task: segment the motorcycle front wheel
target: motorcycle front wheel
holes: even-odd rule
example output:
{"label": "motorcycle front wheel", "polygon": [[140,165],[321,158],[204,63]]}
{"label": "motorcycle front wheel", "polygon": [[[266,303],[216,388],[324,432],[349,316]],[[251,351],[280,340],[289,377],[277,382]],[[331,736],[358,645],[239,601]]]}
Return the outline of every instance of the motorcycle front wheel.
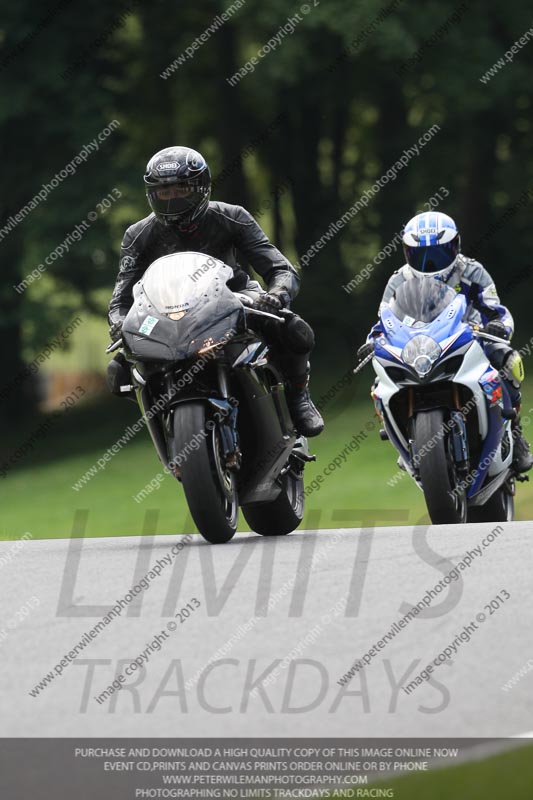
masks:
{"label": "motorcycle front wheel", "polygon": [[421,411],[417,414],[415,422],[415,439],[416,453],[422,454],[419,458],[419,474],[430,518],[433,524],[458,524],[467,522],[467,512],[466,489],[461,484],[456,472],[453,458],[451,452],[449,435],[444,433],[444,413],[442,409],[433,409],[426,411]]}
{"label": "motorcycle front wheel", "polygon": [[234,474],[226,468],[223,462],[221,438],[218,426],[207,419],[205,404],[197,402],[179,404],[174,411],[173,427],[174,437],[174,458],[180,455],[179,466],[185,496],[194,522],[200,533],[208,542],[215,544],[227,542],[234,536],[238,522],[238,498]]}

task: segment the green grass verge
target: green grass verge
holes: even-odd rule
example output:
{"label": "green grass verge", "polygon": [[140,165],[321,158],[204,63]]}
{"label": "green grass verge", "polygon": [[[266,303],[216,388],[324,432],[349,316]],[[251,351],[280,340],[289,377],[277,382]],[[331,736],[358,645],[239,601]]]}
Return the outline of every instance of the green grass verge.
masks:
{"label": "green grass verge", "polygon": [[[159,513],[154,533],[171,534],[195,532],[180,485],[171,477],[165,476],[162,486],[139,504],[132,498],[162,470],[147,432],[144,428],[100,471],[78,492],[71,487],[103,454],[140,415],[134,403],[112,399],[105,402],[80,407],[58,415],[49,431],[0,483],[1,520],[0,538],[18,538],[27,531],[37,538],[59,538],[72,536],[75,510],[85,509],[89,512],[85,536],[136,535],[145,532],[146,511],[154,509]],[[324,404],[326,431],[309,443],[318,460],[306,469],[307,500],[303,529],[425,523],[428,519],[422,494],[403,472],[395,486],[387,483],[398,473],[395,452],[390,443],[379,440],[377,421],[368,392],[370,373],[344,388]],[[25,430],[9,434],[2,439],[2,461],[22,443],[41,423],[36,419],[29,422]],[[528,484],[518,487],[516,519],[531,519],[533,514],[533,497]],[[330,382],[315,382],[314,395],[318,400],[328,391]],[[335,469],[330,466],[337,456],[343,461]]]}
{"label": "green grass verge", "polygon": [[[388,781],[373,783],[366,788],[371,789],[392,789],[395,800],[531,800],[533,796],[533,747],[525,746],[481,761],[420,773],[415,773]],[[354,788],[354,797],[357,797],[357,788]],[[376,793],[376,797],[387,797]]]}

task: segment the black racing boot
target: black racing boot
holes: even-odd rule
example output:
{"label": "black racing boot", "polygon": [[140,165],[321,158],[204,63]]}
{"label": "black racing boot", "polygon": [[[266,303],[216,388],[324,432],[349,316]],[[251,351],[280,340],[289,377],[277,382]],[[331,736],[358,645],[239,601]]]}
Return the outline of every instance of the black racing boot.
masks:
{"label": "black racing boot", "polygon": [[309,389],[309,370],[304,375],[289,380],[288,398],[287,396],[289,409],[291,413],[295,427],[300,434],[310,438],[318,435],[324,430],[324,422],[321,415],[311,399]]}
{"label": "black racing boot", "polygon": [[512,466],[517,473],[521,473],[528,472],[533,466],[533,456],[530,451],[528,442],[524,437],[518,415],[512,423],[512,432],[514,444],[513,451],[513,462]]}

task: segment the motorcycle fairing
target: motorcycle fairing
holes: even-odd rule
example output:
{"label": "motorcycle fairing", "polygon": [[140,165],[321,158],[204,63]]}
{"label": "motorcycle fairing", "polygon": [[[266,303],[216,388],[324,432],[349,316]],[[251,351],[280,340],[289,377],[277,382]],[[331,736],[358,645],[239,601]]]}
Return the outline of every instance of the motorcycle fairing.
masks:
{"label": "motorcycle fairing", "polygon": [[190,252],[168,255],[154,261],[133,289],[134,302],[123,324],[123,338],[126,350],[133,359],[151,361],[172,362],[189,358],[218,344],[227,342],[242,326],[243,306],[226,284],[233,275],[233,270],[222,262],[203,254]]}

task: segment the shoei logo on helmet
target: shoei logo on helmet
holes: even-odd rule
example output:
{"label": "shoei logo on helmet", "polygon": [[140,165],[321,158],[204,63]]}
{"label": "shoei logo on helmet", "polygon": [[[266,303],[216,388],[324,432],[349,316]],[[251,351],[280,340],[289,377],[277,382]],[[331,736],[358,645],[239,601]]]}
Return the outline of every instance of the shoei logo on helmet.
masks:
{"label": "shoei logo on helmet", "polygon": [[179,166],[177,162],[168,162],[166,163],[160,164],[157,168],[158,172],[163,172],[171,170],[176,170]]}

